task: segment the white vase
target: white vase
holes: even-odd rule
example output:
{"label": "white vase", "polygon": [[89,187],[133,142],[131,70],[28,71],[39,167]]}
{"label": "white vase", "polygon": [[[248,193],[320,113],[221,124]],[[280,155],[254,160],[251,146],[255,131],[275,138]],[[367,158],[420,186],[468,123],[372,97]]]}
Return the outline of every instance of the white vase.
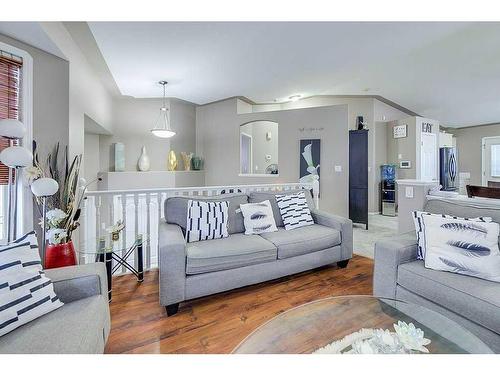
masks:
{"label": "white vase", "polygon": [[147,154],[145,146],[143,146],[141,155],[138,161],[138,169],[141,171],[149,171],[150,167],[150,160],[148,155]]}

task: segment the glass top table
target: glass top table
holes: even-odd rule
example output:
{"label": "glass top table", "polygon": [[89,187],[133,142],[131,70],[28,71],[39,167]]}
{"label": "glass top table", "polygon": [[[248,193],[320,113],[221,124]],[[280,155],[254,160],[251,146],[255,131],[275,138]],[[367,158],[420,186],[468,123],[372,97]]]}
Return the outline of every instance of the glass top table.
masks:
{"label": "glass top table", "polygon": [[[76,250],[87,261],[104,262],[107,270],[108,292],[109,302],[112,298],[112,275],[121,268],[128,270],[136,276],[139,282],[144,281],[144,247],[150,240],[150,236],[146,234],[138,234],[134,231],[125,231],[119,233],[119,237],[114,240],[111,233],[95,238],[88,240],[84,246]],[[134,265],[130,264],[129,259],[134,253]]]}
{"label": "glass top table", "polygon": [[368,296],[342,296],[324,299],[305,304],[289,310],[275,317],[255,330],[232,351],[236,354],[279,353],[288,354],[311,353],[364,328],[378,328],[387,329],[394,332],[393,324],[401,321],[412,324],[424,331],[424,336],[432,341],[426,346],[430,354],[445,353],[492,353],[491,349],[475,336],[455,322],[438,313],[417,305],[399,301]]}

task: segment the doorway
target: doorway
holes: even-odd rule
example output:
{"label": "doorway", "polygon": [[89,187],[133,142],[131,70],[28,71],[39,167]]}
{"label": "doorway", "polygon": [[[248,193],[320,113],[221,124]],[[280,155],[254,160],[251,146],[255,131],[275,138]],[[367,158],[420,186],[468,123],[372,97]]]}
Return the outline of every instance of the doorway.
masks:
{"label": "doorway", "polygon": [[421,136],[421,180],[428,181],[437,181],[437,139],[436,134],[432,133],[422,133]]}
{"label": "doorway", "polygon": [[241,149],[240,158],[241,158],[240,163],[241,169],[240,174],[248,174],[253,173],[252,158],[252,136],[248,134],[242,132],[240,135],[240,151]]}
{"label": "doorway", "polygon": [[500,182],[500,137],[486,137],[482,139],[482,186],[490,186],[495,185]]}

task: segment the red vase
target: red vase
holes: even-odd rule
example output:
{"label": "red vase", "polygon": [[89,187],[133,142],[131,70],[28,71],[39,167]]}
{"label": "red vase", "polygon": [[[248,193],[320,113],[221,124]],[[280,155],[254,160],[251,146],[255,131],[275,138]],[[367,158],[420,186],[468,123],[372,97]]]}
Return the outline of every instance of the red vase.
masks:
{"label": "red vase", "polygon": [[59,244],[48,244],[46,248],[45,257],[45,264],[44,268],[48,269],[76,265],[77,261],[76,255],[72,241],[68,241],[70,242]]}

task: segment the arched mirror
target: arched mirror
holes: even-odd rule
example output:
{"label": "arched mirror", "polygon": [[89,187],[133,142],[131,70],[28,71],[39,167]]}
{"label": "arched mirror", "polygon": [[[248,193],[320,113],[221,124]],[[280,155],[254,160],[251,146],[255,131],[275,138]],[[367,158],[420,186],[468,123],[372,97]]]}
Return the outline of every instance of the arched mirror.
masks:
{"label": "arched mirror", "polygon": [[240,174],[245,175],[278,175],[279,171],[278,162],[278,123],[273,121],[261,120],[246,123],[240,126]]}

